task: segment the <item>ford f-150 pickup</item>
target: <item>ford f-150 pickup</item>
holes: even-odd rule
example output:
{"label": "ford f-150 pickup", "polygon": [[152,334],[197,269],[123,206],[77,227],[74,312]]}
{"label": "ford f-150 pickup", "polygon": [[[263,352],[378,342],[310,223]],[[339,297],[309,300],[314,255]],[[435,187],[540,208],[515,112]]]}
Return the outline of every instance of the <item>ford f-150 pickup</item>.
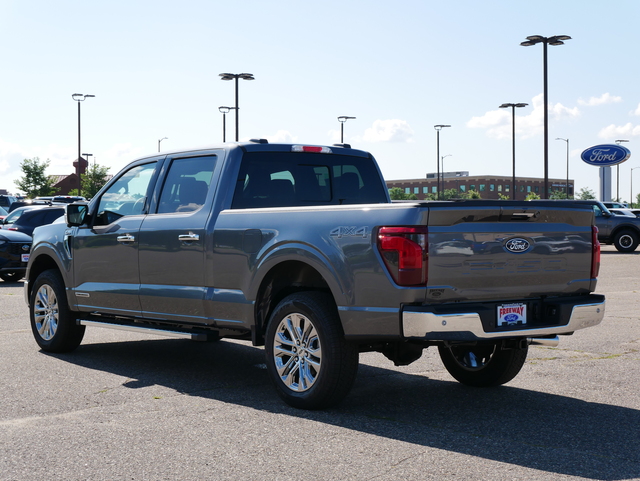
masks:
{"label": "ford f-150 pickup", "polygon": [[158,154],[136,160],[120,172],[88,203],[68,204],[64,220],[36,229],[24,287],[34,337],[43,351],[68,352],[80,345],[87,325],[143,331],[197,340],[244,339],[265,347],[267,371],[283,401],[300,408],[317,409],[335,405],[348,394],[357,373],[360,352],[379,351],[399,366],[416,361],[427,346],[437,347],[445,367],[456,380],[471,386],[496,386],[512,380],[524,365],[529,345],[557,345],[558,337],[602,322],[605,298],[594,293],[600,261],[600,249],[591,206],[576,203],[489,201],[391,203],[378,166],[371,154],[345,146],[277,145],[258,140],[245,143],[227,143],[204,149]]}

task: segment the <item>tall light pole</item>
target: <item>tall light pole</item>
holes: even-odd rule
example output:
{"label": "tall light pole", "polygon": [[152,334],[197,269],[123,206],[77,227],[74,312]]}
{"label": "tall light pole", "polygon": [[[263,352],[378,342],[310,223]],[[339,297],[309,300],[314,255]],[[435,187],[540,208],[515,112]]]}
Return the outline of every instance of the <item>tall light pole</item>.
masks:
{"label": "tall light pole", "polygon": [[356,117],[348,116],[339,116],[338,119],[341,125],[341,144],[344,143],[344,124],[347,120],[352,119],[356,119]]}
{"label": "tall light pole", "polygon": [[166,137],[164,137],[158,140],[158,152],[160,152],[160,146],[162,141],[169,138]]}
{"label": "tall light pole", "polygon": [[528,105],[527,103],[504,103],[498,107],[501,108],[512,108],[512,185],[512,200],[516,200],[516,173],[515,175],[516,168],[515,145],[515,108],[520,108],[524,107]]}
{"label": "tall light pole", "polygon": [[554,139],[557,140],[561,140],[566,142],[566,195],[567,200],[569,197],[569,139],[559,138]]}
{"label": "tall light pole", "polygon": [[544,37],[537,34],[532,36],[528,36],[526,41],[522,42],[520,46],[531,46],[539,43],[543,43],[543,99],[544,105],[543,107],[544,117],[544,192],[542,198],[547,200],[549,195],[548,178],[548,92],[547,53],[547,45],[558,46],[563,45],[565,40],[571,39],[571,37],[566,35],[558,35],[550,37]]}
{"label": "tall light pole", "polygon": [[231,80],[235,80],[235,129],[236,127],[235,137],[236,143],[239,139],[239,118],[238,85],[238,79],[251,80],[255,80],[253,74],[247,73],[234,74],[230,73],[222,73],[218,75],[222,78],[220,79],[227,81]]}
{"label": "tall light pole", "polygon": [[440,160],[439,137],[440,131],[443,128],[451,127],[451,125],[437,124],[439,125],[434,125],[434,129],[436,130],[437,134],[437,194],[436,198],[440,200]]}
{"label": "tall light pole", "polygon": [[86,95],[79,93],[72,94],[72,99],[77,102],[78,108],[78,156],[76,168],[76,173],[78,180],[78,195],[81,195],[80,165],[81,159],[81,103],[87,98],[92,98],[96,96],[88,94]]}
{"label": "tall light pole", "polygon": [[[620,164],[616,164],[617,182],[617,189],[616,200],[620,203],[619,186],[619,168]],[[621,139],[615,141],[616,144],[619,145],[624,142],[629,142],[629,140]]]}
{"label": "tall light pole", "polygon": [[220,105],[219,110],[223,115],[223,142],[226,142],[226,114],[230,112],[230,110],[235,110],[235,107],[221,106]]}
{"label": "tall light pole", "polygon": [[441,156],[441,160],[442,170],[441,168],[442,174],[442,186],[443,194],[445,189],[444,172],[444,158],[451,156],[453,155],[451,154],[447,154],[443,156]]}
{"label": "tall light pole", "polygon": [[631,185],[630,198],[631,196],[630,201],[631,206],[633,209],[633,183],[632,178],[633,180],[632,173],[633,175],[633,170],[640,168],[640,167],[633,167],[635,168],[631,168],[630,177]]}

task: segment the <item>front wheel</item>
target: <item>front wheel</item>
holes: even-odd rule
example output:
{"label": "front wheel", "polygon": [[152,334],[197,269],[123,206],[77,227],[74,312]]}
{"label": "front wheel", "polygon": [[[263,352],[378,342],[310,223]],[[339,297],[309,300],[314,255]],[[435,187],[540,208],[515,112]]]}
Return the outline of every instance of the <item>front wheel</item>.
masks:
{"label": "front wheel", "polygon": [[528,345],[523,348],[503,349],[502,344],[492,344],[462,345],[439,346],[439,354],[446,369],[454,378],[463,384],[476,387],[484,387],[501,385],[510,381],[519,373],[525,362],[528,351]]}
{"label": "front wheel", "polygon": [[630,230],[626,229],[616,234],[614,241],[614,245],[616,249],[620,252],[633,252],[637,247],[639,242],[637,234]]}
{"label": "front wheel", "polygon": [[267,369],[279,395],[285,402],[293,407],[304,409],[322,409],[336,405],[347,395],[353,384],[357,373],[359,358],[359,352],[356,345],[345,341],[335,304],[328,295],[317,292],[305,292],[290,295],[280,302],[271,316],[266,331],[265,347]]}
{"label": "front wheel", "polygon": [[58,270],[51,269],[43,272],[38,276],[33,286],[30,299],[30,318],[32,331],[35,339],[42,350],[55,353],[72,351],[81,343],[85,330],[85,326],[77,325],[76,319],[68,305],[63,281]]}

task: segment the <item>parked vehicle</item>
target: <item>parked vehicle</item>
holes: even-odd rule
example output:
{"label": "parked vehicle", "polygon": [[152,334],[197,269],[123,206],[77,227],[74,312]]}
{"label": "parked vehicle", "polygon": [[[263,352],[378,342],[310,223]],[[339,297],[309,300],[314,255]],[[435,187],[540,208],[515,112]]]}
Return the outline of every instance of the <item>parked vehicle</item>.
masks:
{"label": "parked vehicle", "polygon": [[630,209],[618,208],[608,208],[609,212],[616,215],[628,216],[633,217],[637,217],[635,213]]}
{"label": "parked vehicle", "polygon": [[598,238],[601,243],[608,244],[613,244],[619,252],[634,252],[640,242],[640,218],[631,216],[613,214],[602,202],[595,200],[578,200],[574,202],[590,205],[594,211],[595,219],[595,223],[598,229]]}
{"label": "parked vehicle", "polygon": [[4,207],[8,211],[11,206],[11,204],[17,201],[16,197],[15,196],[7,195],[0,195],[0,207]]}
{"label": "parked vehicle", "polygon": [[66,209],[61,205],[33,205],[19,208],[10,213],[2,222],[0,226],[4,230],[10,230],[22,232],[28,235],[32,235],[35,228],[44,225],[49,224],[53,222],[64,215]]}
{"label": "parked vehicle", "polygon": [[399,366],[416,361],[427,347],[437,347],[446,369],[460,382],[474,386],[495,386],[512,380],[524,365],[529,344],[557,345],[558,336],[598,324],[604,316],[604,297],[594,294],[601,255],[591,206],[568,201],[481,201],[391,203],[379,169],[371,154],[343,146],[273,145],[258,140],[250,143],[226,143],[206,149],[157,154],[134,161],[105,185],[89,204],[67,204],[65,221],[36,228],[25,288],[34,339],[44,351],[55,352],[71,351],[81,343],[86,326],[110,327],[201,340],[236,338],[265,346],[267,371],[280,397],[294,407],[314,409],[335,405],[348,393],[357,374],[359,352],[379,351]]}
{"label": "parked vehicle", "polygon": [[25,274],[29,257],[32,241],[31,237],[25,234],[19,232],[0,230],[0,278],[6,282],[15,282],[21,279]]}
{"label": "parked vehicle", "polygon": [[629,208],[628,204],[619,202],[603,202],[603,205],[609,209],[627,209]]}
{"label": "parked vehicle", "polygon": [[0,207],[0,221],[2,221],[8,214],[8,212],[2,207]]}

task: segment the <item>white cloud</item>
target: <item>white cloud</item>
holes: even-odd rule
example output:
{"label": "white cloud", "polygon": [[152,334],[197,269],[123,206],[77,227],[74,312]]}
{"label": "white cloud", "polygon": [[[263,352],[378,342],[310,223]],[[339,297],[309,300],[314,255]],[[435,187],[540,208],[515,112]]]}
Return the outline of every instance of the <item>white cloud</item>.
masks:
{"label": "white cloud", "polygon": [[582,99],[579,99],[578,102],[579,105],[588,106],[596,106],[620,102],[623,100],[620,96],[611,96],[608,92],[603,94],[599,97],[591,97],[586,101]]}
{"label": "white cloud", "polygon": [[354,139],[354,141],[358,141],[375,143],[380,142],[412,142],[413,140],[414,131],[413,130],[406,121],[397,119],[390,119],[386,120],[376,120],[370,128],[366,129],[362,138]]}
{"label": "white cloud", "polygon": [[600,130],[598,137],[605,139],[617,139],[623,137],[640,136],[640,125],[635,125],[635,126],[631,123],[627,123],[627,124],[619,126],[612,124]]}
{"label": "white cloud", "polygon": [[297,137],[293,136],[289,131],[282,130],[278,130],[274,135],[269,135],[264,137],[271,143],[294,143],[297,141]]}
{"label": "white cloud", "polygon": [[[466,123],[467,127],[472,128],[478,128],[487,129],[487,136],[498,139],[510,138],[512,134],[512,115],[511,108],[491,110],[480,117],[474,117]],[[544,114],[543,93],[539,95],[533,98],[530,106],[522,108],[516,108],[516,135],[526,139],[543,132]],[[569,108],[559,103],[548,105],[548,113],[550,118],[554,120],[560,120],[578,117],[580,114],[579,107]]]}
{"label": "white cloud", "polygon": [[635,111],[632,112],[632,115],[640,116],[640,104],[639,104]]}

